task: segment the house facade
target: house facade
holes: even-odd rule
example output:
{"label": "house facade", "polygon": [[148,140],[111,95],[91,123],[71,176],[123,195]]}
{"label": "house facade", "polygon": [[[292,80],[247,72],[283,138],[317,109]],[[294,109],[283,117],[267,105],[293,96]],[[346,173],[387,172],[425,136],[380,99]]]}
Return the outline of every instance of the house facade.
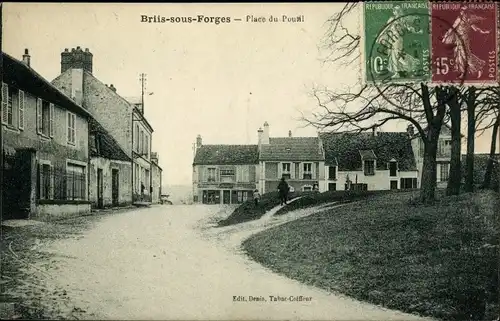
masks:
{"label": "house facade", "polygon": [[371,133],[321,133],[320,135],[325,153],[326,190],[344,190],[348,189],[361,190],[381,190],[418,188],[418,173],[409,135],[405,132],[377,132],[376,130]]}
{"label": "house facade", "polygon": [[[444,124],[441,129],[438,144],[438,148],[436,160],[437,164],[436,178],[438,185],[444,185],[448,181],[450,168],[451,156],[451,130],[448,125]],[[415,132],[414,126],[410,124],[407,129],[407,131],[411,138],[412,148],[415,156],[417,169],[419,174],[418,187],[420,187],[424,155],[424,143],[419,134]]]}
{"label": "house facade", "polygon": [[258,188],[259,181],[258,170],[258,145],[203,145],[201,136],[197,136],[196,150],[193,165],[193,200],[195,203],[212,204],[237,204],[242,203],[247,200],[252,199],[254,190]]}
{"label": "house facade", "polygon": [[4,218],[40,218],[89,212],[90,208],[88,185],[89,175],[89,125],[90,113],[31,68],[31,57],[26,48],[22,62],[3,52],[2,115],[2,126],[4,145],[3,155],[4,159],[3,206]]}
{"label": "house facade", "polygon": [[293,137],[289,131],[289,137],[269,137],[269,124],[265,121],[264,128],[258,130],[259,168],[259,189],[260,193],[264,193],[276,191],[280,180],[283,176],[286,179],[292,191],[310,191],[314,190],[325,191],[325,158],[322,146],[322,143],[318,137]]}
{"label": "house facade", "polygon": [[89,122],[89,146],[90,160],[89,183],[89,198],[94,208],[101,208],[122,206],[130,204],[130,195],[126,189],[120,188],[120,185],[131,185],[131,159],[110,134],[93,118]]}
{"label": "house facade", "polygon": [[156,204],[160,202],[160,198],[162,194],[162,169],[159,165],[159,161],[157,152],[152,152],[151,155],[151,159],[152,173],[151,177],[152,183],[152,196],[151,194],[152,200],[150,201],[154,204]]}
{"label": "house facade", "polygon": [[[144,117],[142,102],[136,99],[130,101],[119,95],[116,88],[112,84],[108,86],[95,77],[93,73],[92,61],[93,57],[88,49],[83,50],[79,47],[71,50],[66,49],[61,54],[61,74],[51,82],[63,92],[89,111],[106,132],[107,136],[111,137],[113,141],[125,154],[129,161],[128,165],[122,156],[112,161],[121,161],[120,166],[113,165],[99,160],[99,165],[95,172],[100,168],[105,181],[112,181],[112,204],[124,205],[137,202],[152,202],[153,182],[151,164],[151,141],[153,129]],[[95,184],[99,184],[99,180],[96,175]],[[156,169],[155,173],[162,173]],[[162,179],[155,177],[155,181]]]}
{"label": "house facade", "polygon": [[[145,201],[152,202],[153,190],[153,172],[151,156],[151,145],[153,129],[144,116],[144,112],[142,100],[140,97],[129,97],[125,99],[133,106],[132,120],[133,126],[132,136],[133,144],[133,173],[134,171],[133,201]],[[158,170],[154,172],[158,175]],[[159,180],[156,176],[154,180]]]}

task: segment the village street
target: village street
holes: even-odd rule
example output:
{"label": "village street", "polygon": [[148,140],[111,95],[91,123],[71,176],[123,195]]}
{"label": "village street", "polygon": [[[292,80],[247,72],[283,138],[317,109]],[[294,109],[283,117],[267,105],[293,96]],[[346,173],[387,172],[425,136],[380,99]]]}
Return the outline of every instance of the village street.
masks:
{"label": "village street", "polygon": [[[413,316],[386,310],[319,290],[275,274],[250,260],[238,250],[238,244],[243,238],[259,228],[258,223],[242,224],[236,227],[220,228],[211,227],[219,215],[227,215],[230,209],[222,210],[217,206],[175,206],[158,206],[105,216],[97,221],[94,227],[84,232],[80,237],[60,240],[50,243],[40,250],[52,252],[56,258],[44,272],[44,286],[49,293],[53,289],[63,289],[67,299],[64,304],[69,311],[85,311],[76,317],[82,319],[317,319],[417,320]],[[269,296],[298,297],[311,297],[310,301],[282,302],[273,302]],[[266,302],[234,302],[234,296],[243,296],[248,300],[250,296],[265,298]],[[41,297],[42,305],[58,304],[48,298]],[[40,273],[34,269],[28,273]],[[33,266],[42,266],[43,261]]]}

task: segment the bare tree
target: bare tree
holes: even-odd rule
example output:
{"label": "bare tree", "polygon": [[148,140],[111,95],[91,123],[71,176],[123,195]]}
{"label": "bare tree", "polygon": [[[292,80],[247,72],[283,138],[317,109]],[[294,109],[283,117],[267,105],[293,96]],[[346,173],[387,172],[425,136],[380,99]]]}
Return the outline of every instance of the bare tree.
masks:
{"label": "bare tree", "polygon": [[[425,83],[418,85],[392,84],[382,86],[378,89],[373,86],[365,85],[360,88],[350,88],[342,92],[334,92],[324,88],[320,89],[315,88],[313,92],[318,102],[319,112],[313,112],[311,117],[302,117],[306,123],[322,129],[327,128],[335,130],[360,131],[369,130],[395,120],[404,120],[414,125],[424,144],[424,160],[422,173],[420,199],[424,202],[431,202],[435,199],[436,179],[436,161],[438,141],[441,129],[446,113],[446,103],[453,93],[449,88],[438,87],[430,89]],[[330,52],[325,61],[346,64],[350,64],[359,58],[360,35],[352,33],[343,23],[344,19],[356,10],[359,3],[348,3],[336,14],[327,21],[328,26],[322,48]],[[397,103],[389,103],[388,99]],[[437,103],[431,103],[431,99]]]}
{"label": "bare tree", "polygon": [[458,195],[460,192],[460,188],[462,175],[461,160],[461,113],[462,97],[458,88],[451,86],[450,91],[451,96],[448,101],[450,121],[451,121],[451,147],[450,172],[446,192],[447,195]]}

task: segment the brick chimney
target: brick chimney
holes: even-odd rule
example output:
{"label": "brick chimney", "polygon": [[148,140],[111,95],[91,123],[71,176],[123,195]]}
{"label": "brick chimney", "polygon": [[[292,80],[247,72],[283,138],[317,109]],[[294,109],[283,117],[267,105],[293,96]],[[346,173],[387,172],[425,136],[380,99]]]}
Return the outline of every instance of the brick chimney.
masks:
{"label": "brick chimney", "polygon": [[264,128],[262,138],[262,144],[269,144],[269,125],[267,121],[264,124]]}
{"label": "brick chimney", "polygon": [[292,136],[292,131],[290,130],[289,129],[288,136],[289,137],[291,138]]}
{"label": "brick chimney", "polygon": [[70,52],[67,47],[61,54],[61,73],[63,73],[69,69],[82,69],[88,72],[92,73],[93,67],[93,56],[87,47],[84,52],[79,45],[75,48],[72,48]]}
{"label": "brick chimney", "polygon": [[201,135],[198,135],[196,139],[196,147],[199,148],[202,146],[202,139]]}
{"label": "brick chimney", "polygon": [[30,67],[31,55],[30,57],[28,49],[25,49],[23,56],[23,59],[22,59],[25,64],[29,67]]}
{"label": "brick chimney", "polygon": [[259,151],[260,151],[262,143],[263,135],[263,129],[261,128],[259,128],[257,132],[258,134],[258,147]]}

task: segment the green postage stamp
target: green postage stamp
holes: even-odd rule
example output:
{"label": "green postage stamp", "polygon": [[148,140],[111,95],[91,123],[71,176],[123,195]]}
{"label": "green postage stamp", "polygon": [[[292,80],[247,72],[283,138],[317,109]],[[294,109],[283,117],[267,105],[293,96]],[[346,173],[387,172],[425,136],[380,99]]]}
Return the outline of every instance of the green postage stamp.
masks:
{"label": "green postage stamp", "polygon": [[364,50],[365,78],[368,83],[385,84],[404,82],[417,82],[430,80],[431,76],[430,55],[430,40],[429,9],[427,1],[377,1],[377,2],[364,2],[364,33],[365,37]]}

